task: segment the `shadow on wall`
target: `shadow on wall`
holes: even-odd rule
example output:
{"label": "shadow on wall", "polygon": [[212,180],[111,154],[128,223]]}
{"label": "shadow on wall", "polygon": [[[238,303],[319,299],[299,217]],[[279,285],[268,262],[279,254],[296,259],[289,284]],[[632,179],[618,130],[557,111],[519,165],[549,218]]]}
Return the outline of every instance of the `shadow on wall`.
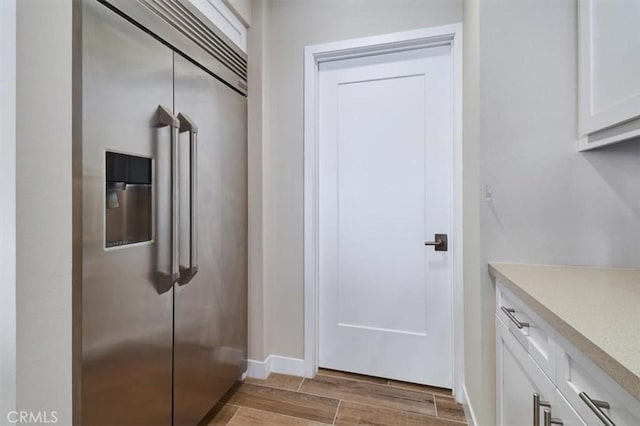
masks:
{"label": "shadow on wall", "polygon": [[640,218],[640,137],[591,151],[587,151],[583,153],[584,157],[593,167],[607,184],[618,196],[623,203],[628,207],[635,217]]}

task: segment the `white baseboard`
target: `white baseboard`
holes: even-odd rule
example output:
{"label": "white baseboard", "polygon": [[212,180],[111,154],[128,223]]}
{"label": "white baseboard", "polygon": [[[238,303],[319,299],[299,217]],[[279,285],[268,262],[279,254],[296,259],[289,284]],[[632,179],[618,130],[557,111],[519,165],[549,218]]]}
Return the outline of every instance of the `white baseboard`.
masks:
{"label": "white baseboard", "polygon": [[271,362],[271,371],[275,373],[285,374],[290,375],[304,377],[304,359],[298,359],[294,358],[272,355],[269,358]]}
{"label": "white baseboard", "polygon": [[300,359],[274,355],[269,355],[265,361],[248,360],[248,365],[247,376],[253,378],[262,379],[266,379],[270,373],[277,373],[304,377],[304,360]]}
{"label": "white baseboard", "polygon": [[247,377],[259,379],[266,379],[270,373],[270,366],[269,358],[264,361],[248,360]]}
{"label": "white baseboard", "polygon": [[462,402],[466,418],[469,426],[479,426],[471,403],[468,396],[467,390],[465,385],[463,383],[462,387],[463,393],[462,397],[463,401]]}

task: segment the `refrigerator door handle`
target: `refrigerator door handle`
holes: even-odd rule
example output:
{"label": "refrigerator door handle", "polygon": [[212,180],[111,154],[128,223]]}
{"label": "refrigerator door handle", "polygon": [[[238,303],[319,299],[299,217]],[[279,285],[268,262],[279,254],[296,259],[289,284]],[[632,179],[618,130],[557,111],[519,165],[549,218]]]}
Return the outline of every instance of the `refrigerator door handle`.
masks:
{"label": "refrigerator door handle", "polygon": [[[158,290],[160,294],[170,290],[174,284],[179,280],[179,259],[178,254],[179,234],[179,210],[178,159],[178,149],[179,131],[180,123],[177,117],[173,114],[169,108],[159,105],[156,111],[156,127],[169,127],[171,131],[171,146],[170,189],[171,193],[170,244],[170,258],[169,271],[163,271],[160,266],[158,273]],[[162,259],[159,259],[158,265],[163,265]],[[159,249],[158,253],[163,253]]]}
{"label": "refrigerator door handle", "polygon": [[198,126],[186,115],[179,112],[178,117],[180,124],[179,132],[189,132],[190,183],[189,210],[190,225],[189,226],[190,231],[189,242],[189,266],[180,266],[180,275],[179,284],[182,285],[189,283],[198,272],[198,261],[197,256],[198,244],[197,233],[198,219],[198,197],[197,176],[198,172],[197,159],[197,148]]}

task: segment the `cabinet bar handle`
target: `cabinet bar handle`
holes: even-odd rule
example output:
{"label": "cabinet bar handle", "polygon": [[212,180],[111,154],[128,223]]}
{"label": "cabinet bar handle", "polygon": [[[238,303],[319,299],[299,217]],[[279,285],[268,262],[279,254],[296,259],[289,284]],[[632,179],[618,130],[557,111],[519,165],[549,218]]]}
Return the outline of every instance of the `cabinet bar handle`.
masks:
{"label": "cabinet bar handle", "polygon": [[610,405],[607,401],[594,400],[589,397],[585,392],[580,392],[579,396],[582,400],[601,421],[604,425],[609,426],[615,426],[615,424],[601,409],[610,409]]}
{"label": "cabinet bar handle", "polygon": [[544,426],[559,425],[563,425],[563,421],[561,419],[553,418],[552,419],[551,412],[549,409],[545,409],[544,414]]}
{"label": "cabinet bar handle", "polygon": [[506,308],[505,306],[501,306],[500,308],[507,316],[518,328],[518,329],[522,329],[524,327],[528,327],[530,326],[528,322],[522,322],[517,319],[513,314],[516,310],[512,308]]}
{"label": "cabinet bar handle", "polygon": [[551,406],[549,402],[540,400],[540,396],[538,393],[534,393],[533,396],[533,425],[535,426],[539,426],[540,424],[540,407],[545,407],[550,408]]}

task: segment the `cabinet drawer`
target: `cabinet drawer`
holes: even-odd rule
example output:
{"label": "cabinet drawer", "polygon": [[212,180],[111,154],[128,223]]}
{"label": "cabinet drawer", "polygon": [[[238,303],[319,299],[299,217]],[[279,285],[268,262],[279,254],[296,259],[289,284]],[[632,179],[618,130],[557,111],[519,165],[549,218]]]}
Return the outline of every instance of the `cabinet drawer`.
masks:
{"label": "cabinet drawer", "polygon": [[[555,354],[555,345],[540,317],[531,311],[527,306],[508,291],[501,286],[498,286],[497,297],[497,315],[508,327],[511,332],[531,356],[538,364],[551,380],[555,380],[556,369]],[[522,328],[517,327],[519,321]]]}
{"label": "cabinet drawer", "polygon": [[555,397],[555,387],[546,375],[508,329],[501,319],[497,317],[496,322],[497,351],[496,355],[497,383],[497,416],[498,426],[530,425],[535,423],[536,415],[538,425],[543,425],[543,408],[534,413],[534,395],[538,395],[541,401],[553,401]]}
{"label": "cabinet drawer", "polygon": [[[583,355],[578,353],[570,354],[557,345],[557,352],[556,356],[558,360],[557,375],[557,388],[588,425],[597,425],[608,424],[598,418],[595,412],[599,410],[605,415],[617,426],[635,426],[640,425],[640,402],[631,396],[600,369]],[[608,402],[609,408],[599,408],[589,404],[584,394],[593,400]]]}

